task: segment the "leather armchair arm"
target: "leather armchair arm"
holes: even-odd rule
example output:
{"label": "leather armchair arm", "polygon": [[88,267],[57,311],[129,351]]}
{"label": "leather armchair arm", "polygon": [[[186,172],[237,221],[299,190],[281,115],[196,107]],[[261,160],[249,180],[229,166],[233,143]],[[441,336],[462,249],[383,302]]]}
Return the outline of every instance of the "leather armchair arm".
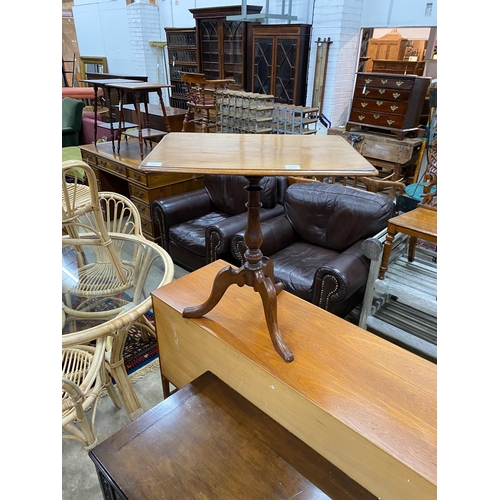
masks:
{"label": "leather armchair arm", "polygon": [[324,309],[328,310],[328,304],[331,302],[340,302],[348,298],[366,283],[368,276],[370,260],[363,254],[362,247],[363,240],[359,241],[317,270],[314,280],[313,291],[313,303]]}
{"label": "leather armchair arm", "polygon": [[211,212],[213,207],[205,188],[156,200],[151,205],[151,215],[153,220],[159,225],[161,238],[161,244],[168,252],[168,232],[171,226],[196,218]]}
{"label": "leather armchair arm", "polygon": [[[292,226],[286,216],[284,214],[270,219],[261,223],[262,238],[263,240],[260,248],[264,256],[270,256],[293,243],[297,238]],[[240,231],[234,235],[231,241],[231,252],[235,258],[239,259],[243,264],[243,254],[246,248],[244,241],[244,231]]]}
{"label": "leather armchair arm", "polygon": [[71,127],[62,127],[62,134],[63,136],[68,135],[75,134],[75,130]]}
{"label": "leather armchair arm", "polygon": [[[206,246],[210,259],[206,262],[211,262],[217,259],[219,255],[225,253],[231,249],[231,241],[234,235],[241,232],[241,241],[243,241],[244,232],[247,225],[248,212],[245,212],[226,219],[215,225],[207,227],[205,235],[206,241]],[[278,216],[284,213],[284,206],[278,204],[271,208],[260,208],[260,218],[261,222],[265,221]]]}

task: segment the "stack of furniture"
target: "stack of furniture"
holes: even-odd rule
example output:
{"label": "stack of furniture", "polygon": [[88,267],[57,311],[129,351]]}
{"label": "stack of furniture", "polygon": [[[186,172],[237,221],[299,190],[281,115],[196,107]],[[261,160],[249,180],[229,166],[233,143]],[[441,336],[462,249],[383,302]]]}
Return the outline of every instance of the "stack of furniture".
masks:
{"label": "stack of furniture", "polygon": [[319,107],[308,107],[275,103],[273,112],[272,129],[272,133],[283,134],[301,134],[305,135],[316,134],[319,115]]}
{"label": "stack of furniture", "polygon": [[217,99],[216,114],[217,132],[228,133],[270,133],[272,130],[272,116],[274,108],[274,96],[226,89],[218,92]]}
{"label": "stack of furniture", "polygon": [[387,228],[374,238],[364,243],[363,252],[371,260],[369,276],[359,322],[360,327],[369,329],[433,361],[437,362],[437,192],[433,188],[437,183],[437,144],[432,148],[428,167],[424,176],[425,183],[423,201],[414,209],[390,219]]}

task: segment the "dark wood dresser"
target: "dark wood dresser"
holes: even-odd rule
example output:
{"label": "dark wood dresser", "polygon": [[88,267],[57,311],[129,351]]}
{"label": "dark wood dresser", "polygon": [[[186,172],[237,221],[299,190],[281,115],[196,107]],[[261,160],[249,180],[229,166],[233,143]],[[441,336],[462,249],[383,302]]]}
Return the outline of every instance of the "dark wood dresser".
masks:
{"label": "dark wood dresser", "polygon": [[401,75],[382,73],[358,73],[355,86],[350,116],[346,126],[346,130],[352,130],[353,126],[358,126],[382,130],[395,134],[400,139],[410,132],[416,132],[418,128],[426,95],[431,81],[431,77],[422,77],[415,75]]}
{"label": "dark wood dresser", "polygon": [[295,498],[320,500],[332,498],[340,500],[376,500],[374,496],[209,371],[202,375],[95,447],[89,454],[96,467],[104,498],[108,500],[136,500],[245,499],[266,500]]}

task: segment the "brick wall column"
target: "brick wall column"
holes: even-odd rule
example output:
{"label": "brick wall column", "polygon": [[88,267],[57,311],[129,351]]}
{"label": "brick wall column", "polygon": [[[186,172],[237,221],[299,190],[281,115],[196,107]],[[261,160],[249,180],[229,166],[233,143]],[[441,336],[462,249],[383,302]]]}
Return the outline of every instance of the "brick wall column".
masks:
{"label": "brick wall column", "polygon": [[317,40],[330,39],[332,43],[329,49],[322,112],[331,123],[332,127],[345,125],[348,115],[352,90],[356,74],[363,0],[339,0],[335,2],[328,0],[316,0],[315,5],[311,43],[311,50],[309,63],[310,67],[308,85],[308,102],[311,102],[314,85],[314,68],[316,60]]}
{"label": "brick wall column", "polygon": [[[149,41],[160,41],[165,39],[160,26],[160,18],[158,6],[152,4],[147,0],[127,0],[127,11],[128,25],[134,71],[135,74],[148,76],[148,82],[153,83],[166,83],[163,59],[161,52],[159,54],[160,81],[158,79],[157,51],[163,50],[150,45]],[[150,103],[159,104],[158,97],[156,93],[149,93]],[[168,104],[167,89],[163,89],[163,96],[164,102]]]}

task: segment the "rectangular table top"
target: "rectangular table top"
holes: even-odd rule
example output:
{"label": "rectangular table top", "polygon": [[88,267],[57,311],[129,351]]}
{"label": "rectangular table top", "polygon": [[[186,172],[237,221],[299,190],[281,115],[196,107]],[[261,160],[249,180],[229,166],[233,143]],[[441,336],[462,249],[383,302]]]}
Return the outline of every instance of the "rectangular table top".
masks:
{"label": "rectangular table top", "polygon": [[240,134],[173,132],[163,138],[148,156],[139,165],[140,170],[159,172],[179,172],[257,176],[280,175],[303,175],[374,176],[378,174],[378,170],[364,158],[341,137],[320,135],[262,134]]}
{"label": "rectangular table top", "polygon": [[82,83],[86,83],[98,86],[108,86],[112,87],[116,84],[129,83],[136,83],[136,81],[134,80],[122,78],[118,78],[114,79],[89,79],[81,80]]}
{"label": "rectangular table top", "polygon": [[197,319],[182,319],[183,308],[200,304],[209,296],[215,274],[227,263],[219,260],[152,292],[162,372],[175,386],[181,387],[205,371],[210,370],[374,494],[389,499],[423,499],[434,498],[437,482],[437,371],[436,365],[283,290],[277,297],[278,325],[284,340],[295,356],[294,362],[284,363],[271,343],[259,294],[250,287],[230,286],[218,304],[206,315]]}
{"label": "rectangular table top", "polygon": [[374,496],[305,444],[210,372],[206,372],[195,380],[98,445],[89,454],[101,473],[107,476],[115,489],[128,499],[235,499],[251,498],[268,500],[298,498],[321,500],[329,498],[359,500],[375,500]]}

